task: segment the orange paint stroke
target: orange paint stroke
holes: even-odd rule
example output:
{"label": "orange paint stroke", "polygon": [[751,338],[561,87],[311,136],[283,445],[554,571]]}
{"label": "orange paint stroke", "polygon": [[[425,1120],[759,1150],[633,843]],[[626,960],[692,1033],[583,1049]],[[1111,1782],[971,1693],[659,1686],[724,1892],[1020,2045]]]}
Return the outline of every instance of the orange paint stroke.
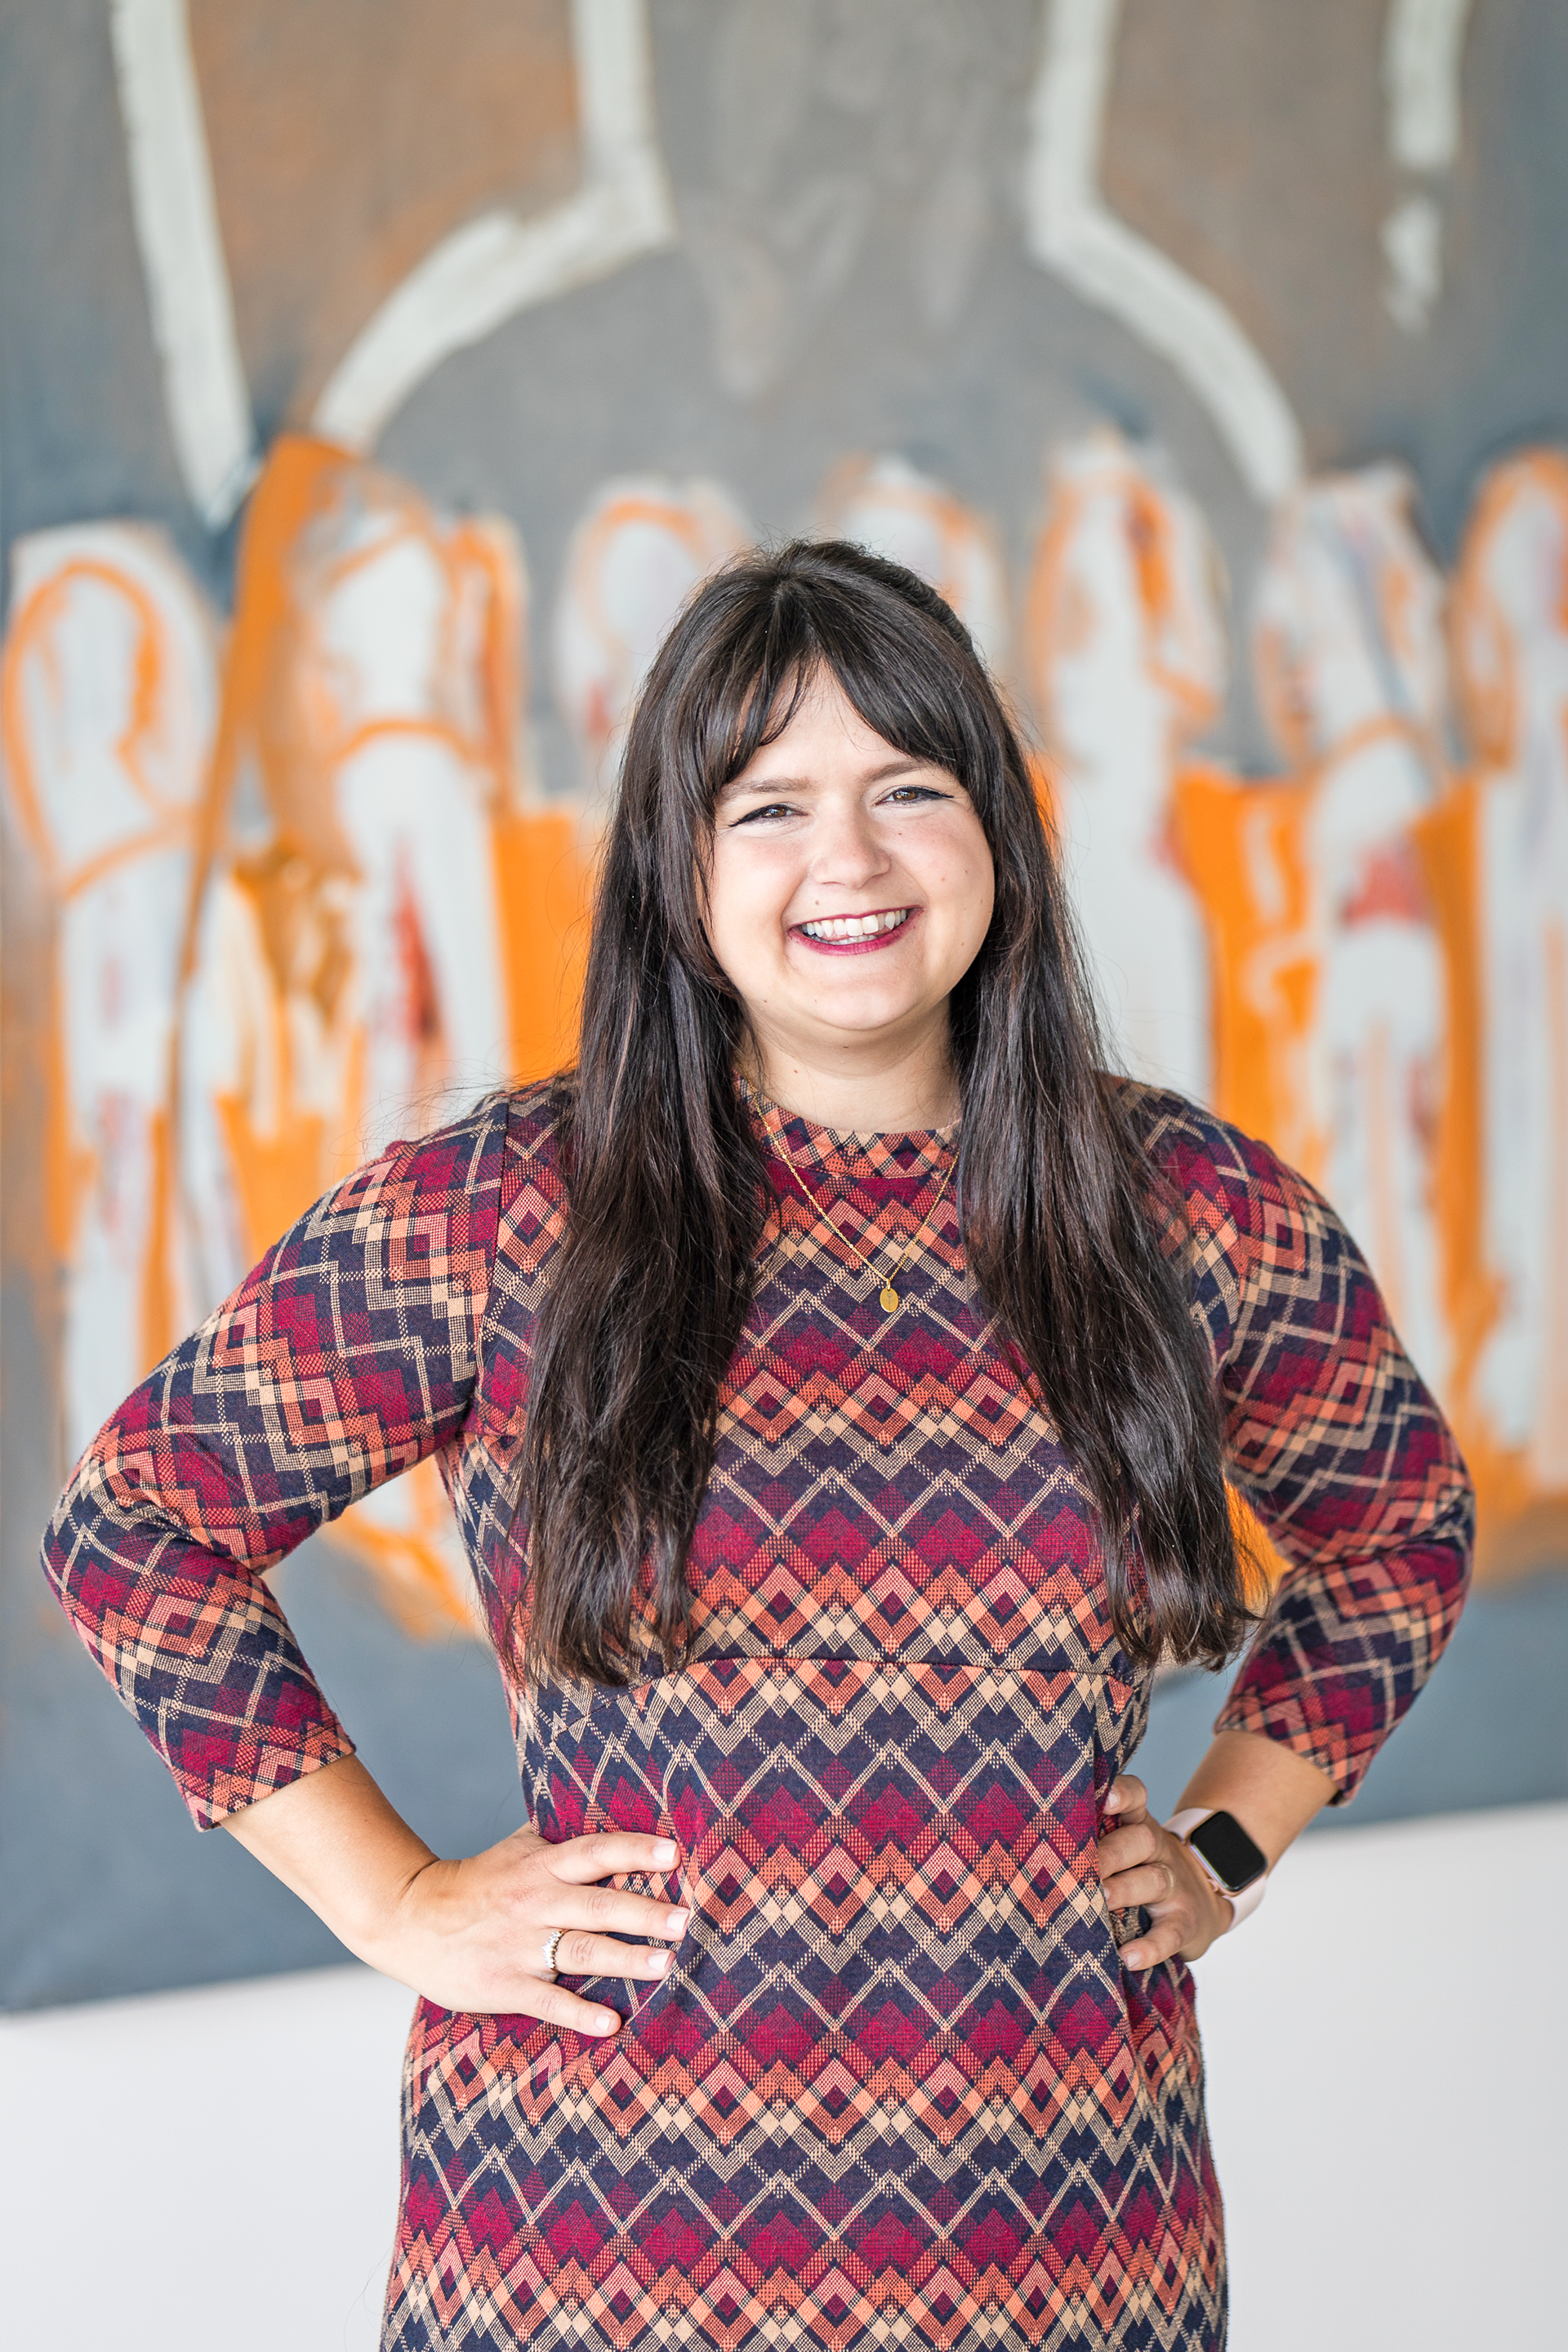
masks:
{"label": "orange paint stroke", "polygon": [[1227,1489],[1232,1526],[1242,1567],[1244,1594],[1249,1606],[1259,1610],[1265,1606],[1268,1596],[1289,1571],[1289,1563],[1273,1543],[1253,1508],[1237,1487],[1231,1486]]}
{"label": "orange paint stroke", "polygon": [[[296,797],[288,782],[294,761],[287,715],[292,708],[285,674],[296,622],[289,571],[294,545],[320,511],[342,469],[353,461],[348,453],[319,440],[289,435],[276,444],[246,510],[237,564],[235,618],[228,644],[216,740],[197,836],[197,876],[182,960],[182,980],[188,984],[195,971],[198,922],[206,888],[226,845],[231,813],[242,766],[253,760],[287,835],[285,811]],[[279,943],[262,912],[262,931],[279,1001],[275,1012],[282,1067],[279,1108],[273,1133],[258,1135],[244,1104],[231,1098],[217,1105],[246,1222],[247,1255],[258,1258],[331,1181],[321,1118],[298,1109],[291,1097],[281,1003],[291,975],[280,968]],[[252,895],[261,896],[267,877],[251,876]]]}
{"label": "orange paint stroke", "polygon": [[[458,633],[479,623],[479,708],[464,709],[453,691],[437,717],[392,714],[348,721],[320,684],[333,669],[311,641],[313,617],[298,591],[300,551],[346,495],[363,461],[324,441],[291,435],[277,444],[247,510],[238,564],[236,614],[202,847],[208,873],[222,853],[238,775],[253,761],[279,832],[275,846],[260,860],[239,863],[234,879],[255,898],[279,1000],[303,987],[331,1034],[347,952],[332,947],[342,925],[331,901],[334,878],[354,879],[353,858],[333,815],[332,774],[370,743],[391,739],[437,740],[488,778],[512,1031],[531,1075],[552,1047],[570,1057],[577,989],[559,977],[560,959],[580,907],[581,887],[574,874],[546,889],[531,866],[537,847],[557,870],[567,865],[568,821],[526,814],[520,776],[521,599],[503,531],[479,520],[440,533],[417,498],[378,477],[377,498],[397,509],[397,528],[430,551],[450,584],[435,662],[438,681],[457,677],[469,657]],[[298,1099],[285,1023],[276,1045],[284,1100],[271,1132],[258,1133],[244,1102],[230,1097],[221,1110],[253,1244],[258,1251],[359,1158],[365,1041],[340,1031],[344,1095],[331,1121]],[[316,566],[311,599],[318,602],[384,550],[376,539]],[[411,935],[409,988],[419,997],[418,938]]]}
{"label": "orange paint stroke", "polygon": [[[46,587],[13,613],[0,665],[0,731],[10,807],[56,907],[66,903],[110,874],[157,850],[186,846],[196,837],[200,815],[187,802],[169,802],[158,790],[143,753],[156,735],[166,681],[162,659],[163,628],[155,600],[130,571],[86,556],[63,563]],[[147,809],[147,823],[140,830],[72,866],[63,862],[41,803],[21,704],[22,680],[29,660],[37,659],[59,686],[50,635],[78,587],[90,581],[130,607],[138,625],[129,710],[113,751],[118,769]],[[97,1151],[72,1134],[58,971],[51,967],[48,983],[49,1034],[45,1050],[47,1092],[44,1126],[47,1244],[55,1265],[70,1265],[78,1245],[84,1203],[103,1175]],[[167,1351],[175,1336],[170,1258],[175,1200],[170,1123],[175,1076],[172,1059],[168,1092],[153,1122],[153,1171],[149,1247],[142,1282],[140,1370],[150,1371]]]}
{"label": "orange paint stroke", "polygon": [[992,518],[968,504],[947,486],[896,457],[854,454],[838,460],[824,478],[816,503],[817,529],[824,538],[847,538],[904,564],[929,581],[962,621],[994,675],[1007,671],[1011,635],[1005,559],[999,530]]}
{"label": "orange paint stroke", "polygon": [[498,822],[495,846],[498,888],[504,912],[502,934],[506,955],[512,1079],[521,1085],[552,1074],[575,1060],[589,932],[594,872],[580,845],[578,821],[572,812],[509,813]]}
{"label": "orange paint stroke", "polygon": [[[117,867],[153,848],[183,843],[190,834],[193,814],[188,803],[165,802],[152,780],[142,752],[155,734],[163,681],[159,657],[162,633],[156,606],[151,595],[130,573],[92,559],[79,558],[62,566],[44,591],[30,598],[12,624],[0,672],[0,715],[10,797],[21,828],[56,899],[63,901]],[[130,711],[114,750],[119,767],[148,810],[150,822],[144,829],[75,866],[63,866],[41,807],[20,708],[21,676],[34,652],[51,671],[49,630],[71,598],[71,592],[84,581],[93,581],[131,607],[140,625]]]}
{"label": "orange paint stroke", "polygon": [[1440,1227],[1443,1233],[1447,1312],[1455,1347],[1448,1407],[1463,1443],[1473,1452],[1477,1438],[1474,1381],[1480,1349],[1497,1317],[1499,1285],[1484,1265],[1479,1242],[1484,1219],[1483,1121],[1480,946],[1476,890],[1479,862],[1478,795],[1473,779],[1463,779],[1416,824],[1415,837],[1445,956],[1447,982],[1447,1063],[1434,1164]]}
{"label": "orange paint stroke", "polygon": [[1311,1126],[1306,1063],[1317,1006],[1319,964],[1311,927],[1311,894],[1304,837],[1311,790],[1310,782],[1245,782],[1220,768],[1194,764],[1178,771],[1173,798],[1173,827],[1183,863],[1197,889],[1211,947],[1215,1033],[1215,1108],[1226,1120],[1268,1141],[1310,1179],[1322,1164],[1326,1141]]}

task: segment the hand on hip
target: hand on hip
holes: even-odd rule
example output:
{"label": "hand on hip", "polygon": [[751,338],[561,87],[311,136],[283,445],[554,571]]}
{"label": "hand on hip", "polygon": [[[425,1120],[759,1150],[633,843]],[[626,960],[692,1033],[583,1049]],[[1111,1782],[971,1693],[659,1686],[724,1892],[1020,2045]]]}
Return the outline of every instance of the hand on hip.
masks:
{"label": "hand on hip", "polygon": [[479,1854],[459,1861],[432,1859],[412,1876],[372,1962],[443,2008],[468,2011],[518,2013],[585,2034],[605,2035],[619,2029],[620,2016],[557,1985],[554,1974],[658,1980],[673,1963],[673,1952],[657,1946],[679,1941],[689,1923],[689,1911],[600,1883],[609,1877],[668,1871],[678,1862],[678,1848],[669,1840],[613,1832],[551,1843],[525,1828]]}
{"label": "hand on hip", "polygon": [[1188,1961],[1198,1958],[1231,1924],[1234,1907],[1215,1888],[1191,1851],[1148,1812],[1146,1789],[1135,1776],[1124,1775],[1116,1780],[1107,1796],[1098,1848],[1099,1868],[1108,1904],[1112,1910],[1140,1908],[1150,1914],[1150,1928],[1121,1948],[1121,1957],[1125,1966],[1142,1970],[1177,1955]]}

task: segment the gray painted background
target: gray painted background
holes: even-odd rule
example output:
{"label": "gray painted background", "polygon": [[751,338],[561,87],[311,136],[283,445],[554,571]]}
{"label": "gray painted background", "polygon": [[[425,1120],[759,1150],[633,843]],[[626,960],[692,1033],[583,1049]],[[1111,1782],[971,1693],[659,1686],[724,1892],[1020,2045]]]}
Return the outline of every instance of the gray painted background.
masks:
{"label": "gray painted background", "polygon": [[[1041,457],[1050,441],[1105,415],[1163,444],[1211,518],[1231,573],[1239,633],[1263,527],[1207,417],[1164,363],[1026,258],[1018,193],[1039,16],[1024,0],[652,0],[659,132],[681,219],[679,246],[517,319],[436,373],[393,421],[379,455],[436,499],[510,514],[527,543],[541,631],[574,520],[605,477],[638,469],[719,478],[766,534],[803,527],[827,467],[851,450],[899,450],[997,518],[1019,573],[1039,514]],[[1343,267],[1345,194],[1379,167],[1340,152],[1369,112],[1366,90],[1333,86],[1340,51],[1295,0],[1250,0],[1251,47],[1215,58],[1237,86],[1238,139],[1275,142],[1287,225],[1219,209],[1234,270],[1253,272],[1289,326],[1289,349],[1269,352],[1303,420],[1314,467],[1400,456],[1414,467],[1434,548],[1451,556],[1477,474],[1491,457],[1533,440],[1568,441],[1568,18],[1560,0],[1478,0],[1466,56],[1463,155],[1445,195],[1449,285],[1425,336],[1403,335]],[[197,1839],[160,1768],[74,1641],[37,1573],[37,1536],[66,1465],[56,1459],[40,1298],[17,1272],[15,1229],[6,1240],[0,1471],[0,2004],[26,2007],[310,1965],[339,1956],[327,1932],[221,1834]],[[163,522],[200,577],[226,602],[234,533],[209,537],[189,507],[170,450],[132,221],[104,0],[0,0],[0,528],[5,537],[68,520],[127,516]],[[412,1645],[390,1626],[353,1568],[312,1544],[283,1573],[282,1592],[312,1661],[392,1798],[445,1851],[488,1843],[520,1817],[494,1663],[472,1644]],[[1477,1599],[1425,1703],[1381,1759],[1361,1800],[1324,1825],[1568,1794],[1568,1578],[1551,1574]],[[1217,1694],[1195,1675],[1163,1690],[1145,1756],[1155,1795],[1168,1806],[1200,1748]],[[1193,43],[1230,38],[1237,12],[1218,0],[1128,0],[1131,30],[1154,8],[1184,12]],[[550,785],[574,780],[538,643],[535,710]],[[1267,753],[1243,688],[1220,744],[1247,767]],[[4,1116],[25,1135],[37,1106],[7,1067]],[[1194,132],[1187,172],[1225,163]],[[1268,72],[1271,39],[1297,58],[1289,74]],[[4,1202],[6,1218],[37,1214],[23,1191]],[[955,193],[945,215],[925,199],[936,183]]]}

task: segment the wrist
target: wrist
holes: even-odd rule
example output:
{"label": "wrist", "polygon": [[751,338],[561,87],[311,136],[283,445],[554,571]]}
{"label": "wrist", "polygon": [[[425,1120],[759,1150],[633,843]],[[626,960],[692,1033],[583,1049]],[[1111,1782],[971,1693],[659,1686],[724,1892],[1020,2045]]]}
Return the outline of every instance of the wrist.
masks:
{"label": "wrist", "polygon": [[362,1890],[353,1918],[334,1930],[365,1962],[399,1980],[406,1980],[410,1952],[441,1934],[441,1913],[450,1890],[447,1881],[451,1866],[426,1848],[419,1853],[407,1855],[396,1882]]}
{"label": "wrist", "polygon": [[335,1936],[357,1956],[384,1969],[384,1953],[402,1936],[415,1909],[411,1892],[435,1858],[426,1843],[400,1818],[356,1757],[350,1755],[299,1778],[228,1819],[225,1826],[242,1845],[313,1909]]}
{"label": "wrist", "polygon": [[[1185,1807],[1172,1816],[1164,1827],[1183,1843],[1217,1903],[1225,1921],[1219,1932],[1224,1934],[1247,1917],[1262,1901],[1269,1871],[1268,1859],[1232,1814],[1214,1808]],[[1200,1836],[1209,1823],[1215,1825],[1206,1836]]]}

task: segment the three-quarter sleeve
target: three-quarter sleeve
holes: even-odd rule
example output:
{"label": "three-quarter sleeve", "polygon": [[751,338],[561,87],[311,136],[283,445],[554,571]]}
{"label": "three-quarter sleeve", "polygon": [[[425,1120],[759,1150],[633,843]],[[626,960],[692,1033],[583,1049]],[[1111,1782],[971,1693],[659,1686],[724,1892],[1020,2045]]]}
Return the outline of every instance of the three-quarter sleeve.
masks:
{"label": "three-quarter sleeve", "polygon": [[1229,1475],[1289,1566],[1215,1728],[1259,1732],[1281,1741],[1323,1769],[1343,1801],[1429,1676],[1458,1621],[1474,1548],[1474,1499],[1468,1474],[1442,1413],[1405,1352],[1366,1262],[1329,1203],[1266,1147],[1169,1097],[1157,1097],[1164,1115],[1155,1148],[1188,1200],[1196,1306],[1209,1330],[1224,1407]]}
{"label": "three-quarter sleeve", "polygon": [[44,1538],[44,1569],[81,1638],[169,1767],[198,1826],[205,1827],[352,1749],[263,1577],[309,1534],[375,1486],[451,1443],[461,1430],[479,1373],[478,1352],[496,1250],[506,1108],[497,1104],[420,1143],[395,1145],[309,1210],[254,1270],[238,1290],[149,1376],[104,1427],[74,1472]]}

